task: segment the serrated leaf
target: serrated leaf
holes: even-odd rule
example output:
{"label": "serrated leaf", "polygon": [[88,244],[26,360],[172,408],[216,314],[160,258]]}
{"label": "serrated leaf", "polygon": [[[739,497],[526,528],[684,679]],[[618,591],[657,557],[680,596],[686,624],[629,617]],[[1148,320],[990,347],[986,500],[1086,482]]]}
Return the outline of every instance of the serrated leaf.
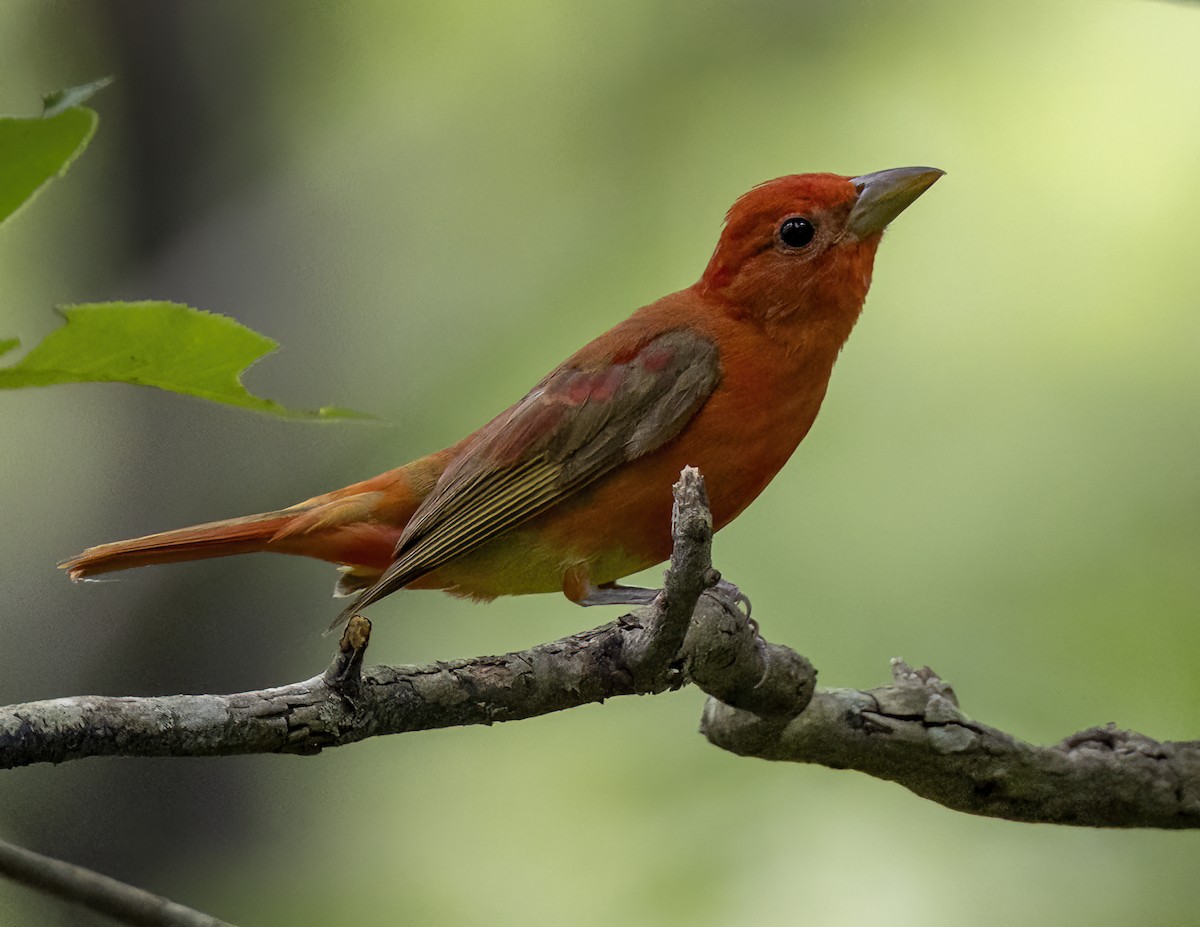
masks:
{"label": "serrated leaf", "polygon": [[42,117],[0,117],[0,224],[6,220],[32,199],[50,180],[65,173],[69,166],[83,151],[94,134],[99,120],[95,111],[77,105],[109,81],[105,79],[81,87],[60,91],[44,98],[45,109]]}
{"label": "serrated leaf", "polygon": [[[284,418],[312,420],[375,420],[370,416],[334,406],[311,411],[290,409],[246,391],[240,375],[252,364],[279,346],[275,341],[244,326],[229,317],[170,302],[115,302],[59,307],[67,323],[47,337],[16,364],[0,368],[0,389],[84,382],[122,382],[163,389]],[[16,345],[16,341],[1,341],[0,354]]]}

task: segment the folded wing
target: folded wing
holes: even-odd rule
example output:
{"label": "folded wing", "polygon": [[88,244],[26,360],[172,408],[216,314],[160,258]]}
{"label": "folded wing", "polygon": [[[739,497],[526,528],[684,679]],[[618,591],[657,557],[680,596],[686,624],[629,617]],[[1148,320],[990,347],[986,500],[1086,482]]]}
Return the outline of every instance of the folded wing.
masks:
{"label": "folded wing", "polygon": [[630,356],[588,369],[565,364],[546,377],[527,396],[477,432],[412,517],[396,546],[394,561],[381,577],[340,615],[335,625],[360,609],[529,520],[624,463],[650,453],[675,438],[699,410],[720,380],[720,356],[714,343],[691,331],[675,330],[652,339]]}

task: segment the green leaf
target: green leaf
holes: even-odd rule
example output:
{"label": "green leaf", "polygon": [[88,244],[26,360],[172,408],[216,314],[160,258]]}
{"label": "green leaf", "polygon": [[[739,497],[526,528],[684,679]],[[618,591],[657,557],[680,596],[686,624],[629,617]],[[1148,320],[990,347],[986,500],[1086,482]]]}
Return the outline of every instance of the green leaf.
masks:
{"label": "green leaf", "polygon": [[[247,367],[279,346],[275,341],[244,326],[228,317],[169,302],[115,302],[59,307],[67,324],[49,335],[16,364],[0,368],[0,389],[82,382],[121,382],[155,387],[284,418],[311,420],[351,419],[374,420],[371,416],[331,406],[314,411],[294,410],[247,392],[239,379]],[[15,346],[17,341],[0,341],[0,355]]]}
{"label": "green leaf", "polygon": [[61,176],[83,151],[94,134],[99,120],[96,112],[78,105],[110,81],[106,78],[86,85],[57,92],[44,97],[44,116],[35,118],[0,117],[0,224],[14,214],[56,176]]}

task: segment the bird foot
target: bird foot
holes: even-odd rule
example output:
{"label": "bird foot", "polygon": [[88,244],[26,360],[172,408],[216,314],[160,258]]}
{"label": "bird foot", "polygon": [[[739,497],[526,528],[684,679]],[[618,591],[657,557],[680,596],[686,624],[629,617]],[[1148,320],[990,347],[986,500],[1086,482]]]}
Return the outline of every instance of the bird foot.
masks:
{"label": "bird foot", "polygon": [[752,608],[751,600],[742,592],[738,586],[722,578],[714,586],[710,587],[710,590],[731,601],[734,606],[744,606],[744,614],[750,618]]}
{"label": "bird foot", "polygon": [[726,607],[742,614],[747,620],[756,636],[758,634],[758,623],[751,618],[752,604],[749,598],[742,592],[738,586],[724,579],[720,579],[717,583],[710,587],[706,592],[721,600]]}

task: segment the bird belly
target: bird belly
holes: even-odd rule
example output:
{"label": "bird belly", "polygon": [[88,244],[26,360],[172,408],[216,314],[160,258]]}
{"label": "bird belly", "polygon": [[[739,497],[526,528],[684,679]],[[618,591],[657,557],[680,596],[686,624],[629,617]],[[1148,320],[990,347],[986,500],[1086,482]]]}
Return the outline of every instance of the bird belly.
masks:
{"label": "bird belly", "polygon": [[651,565],[656,561],[627,551],[621,547],[609,546],[602,549],[582,538],[572,547],[549,542],[543,519],[536,519],[526,526],[520,527],[454,559],[411,584],[408,588],[438,588],[455,595],[486,601],[500,596],[563,591],[568,574],[577,573],[587,578],[595,585],[611,581]]}

